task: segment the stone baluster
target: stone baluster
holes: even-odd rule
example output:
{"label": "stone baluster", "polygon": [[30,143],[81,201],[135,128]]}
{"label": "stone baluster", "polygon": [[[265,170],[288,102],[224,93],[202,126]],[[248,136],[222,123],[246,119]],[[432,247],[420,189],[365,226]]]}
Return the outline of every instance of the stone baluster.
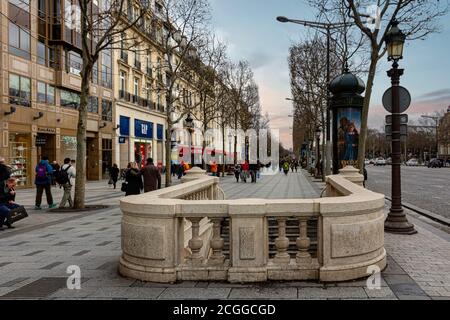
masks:
{"label": "stone baluster", "polygon": [[289,264],[290,260],[290,256],[288,252],[287,252],[289,245],[289,240],[286,236],[286,222],[287,218],[283,217],[279,217],[281,218],[277,218],[278,228],[278,236],[275,241],[275,245],[277,249],[277,252],[274,258],[274,262],[278,264]]}
{"label": "stone baluster", "polygon": [[221,265],[224,263],[225,257],[223,253],[224,240],[221,236],[221,223],[223,219],[224,218],[211,218],[211,220],[213,224],[213,237],[210,242],[210,245],[213,251],[213,252],[208,262],[212,265]]}
{"label": "stone baluster", "polygon": [[296,241],[297,249],[298,247],[298,252],[296,256],[296,261],[298,265],[310,265],[312,262],[312,258],[309,252],[308,251],[310,244],[310,240],[307,235],[307,224],[308,218],[306,217],[300,217],[299,220],[299,236]]}
{"label": "stone baluster", "polygon": [[192,265],[199,265],[203,262],[203,258],[200,253],[200,251],[203,245],[203,241],[199,235],[200,223],[201,219],[203,218],[194,217],[196,218],[187,218],[192,224],[191,229],[192,227],[192,238],[189,240],[188,245],[191,251],[191,255],[189,257],[189,263]]}

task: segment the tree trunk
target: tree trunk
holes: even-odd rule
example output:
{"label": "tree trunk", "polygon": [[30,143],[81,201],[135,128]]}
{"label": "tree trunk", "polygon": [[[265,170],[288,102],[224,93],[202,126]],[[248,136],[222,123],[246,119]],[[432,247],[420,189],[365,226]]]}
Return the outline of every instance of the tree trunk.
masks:
{"label": "tree trunk", "polygon": [[[368,115],[371,97],[378,59],[378,51],[376,51],[376,54],[372,53],[371,60],[366,86],[365,96],[363,105],[362,116],[361,129],[359,138],[358,149],[358,158],[357,160],[359,169],[361,174],[363,174],[365,155],[366,140],[368,128]],[[375,50],[372,48],[372,52]]]}
{"label": "tree trunk", "polygon": [[87,107],[89,92],[91,68],[90,68],[85,61],[83,63],[85,67],[82,73],[82,79],[79,111],[77,131],[77,146],[76,169],[74,204],[74,209],[85,209],[85,193],[86,171],[86,151],[87,145],[86,145],[87,111]]}

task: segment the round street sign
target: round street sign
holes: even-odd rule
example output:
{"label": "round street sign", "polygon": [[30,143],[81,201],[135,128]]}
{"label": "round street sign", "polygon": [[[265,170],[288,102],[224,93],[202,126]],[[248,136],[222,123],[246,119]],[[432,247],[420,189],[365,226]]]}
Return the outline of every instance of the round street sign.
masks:
{"label": "round street sign", "polygon": [[[411,96],[409,92],[405,87],[399,86],[399,113],[402,113],[406,111],[409,107],[411,103]],[[386,111],[392,113],[392,88],[388,88],[385,92],[383,96],[382,101],[384,107]]]}

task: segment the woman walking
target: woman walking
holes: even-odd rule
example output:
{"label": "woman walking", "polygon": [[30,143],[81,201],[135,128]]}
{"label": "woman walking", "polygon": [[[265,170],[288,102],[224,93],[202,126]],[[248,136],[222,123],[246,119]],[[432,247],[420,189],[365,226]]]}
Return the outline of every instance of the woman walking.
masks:
{"label": "woman walking", "polygon": [[140,172],[136,167],[136,163],[129,163],[127,167],[127,171],[125,177],[126,188],[126,192],[125,196],[134,195],[139,195],[143,189],[143,185],[142,178],[140,174]]}

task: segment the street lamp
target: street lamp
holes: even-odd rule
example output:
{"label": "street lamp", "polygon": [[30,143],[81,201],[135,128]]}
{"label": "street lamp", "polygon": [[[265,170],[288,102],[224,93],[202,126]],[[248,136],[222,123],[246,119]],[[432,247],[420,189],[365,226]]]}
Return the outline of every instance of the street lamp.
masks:
{"label": "street lamp", "polygon": [[315,178],[318,179],[321,177],[321,171],[320,147],[320,140],[321,134],[322,132],[320,128],[318,127],[315,132],[316,138],[316,171]]}
{"label": "street lamp", "polygon": [[[325,23],[310,21],[294,19],[290,19],[283,16],[279,16],[275,19],[281,23],[285,23],[289,22],[317,29],[321,32],[326,34],[327,40],[327,70],[326,75],[327,87],[330,82],[330,50],[331,34],[331,30],[339,29],[349,25],[348,23]],[[331,172],[331,128],[330,105],[330,92],[328,89],[327,94],[326,123],[326,157],[325,162],[326,170],[325,174],[330,176]],[[326,30],[324,32],[320,30]]]}
{"label": "street lamp", "polygon": [[194,164],[194,158],[193,141],[194,123],[193,119],[190,112],[185,120],[185,122],[186,126],[190,134],[190,144],[189,144],[191,156],[191,165],[193,168]]}
{"label": "street lamp", "polygon": [[391,207],[385,222],[385,232],[401,234],[412,234],[417,233],[412,224],[408,222],[402,206],[401,195],[401,151],[400,128],[400,102],[399,91],[400,77],[404,74],[404,69],[399,69],[398,61],[403,58],[403,48],[406,37],[398,27],[398,23],[395,19],[391,24],[391,27],[387,34],[385,39],[388,53],[388,61],[393,61],[392,69],[387,72],[388,76],[391,78],[392,98],[392,171],[391,198],[392,198]]}

